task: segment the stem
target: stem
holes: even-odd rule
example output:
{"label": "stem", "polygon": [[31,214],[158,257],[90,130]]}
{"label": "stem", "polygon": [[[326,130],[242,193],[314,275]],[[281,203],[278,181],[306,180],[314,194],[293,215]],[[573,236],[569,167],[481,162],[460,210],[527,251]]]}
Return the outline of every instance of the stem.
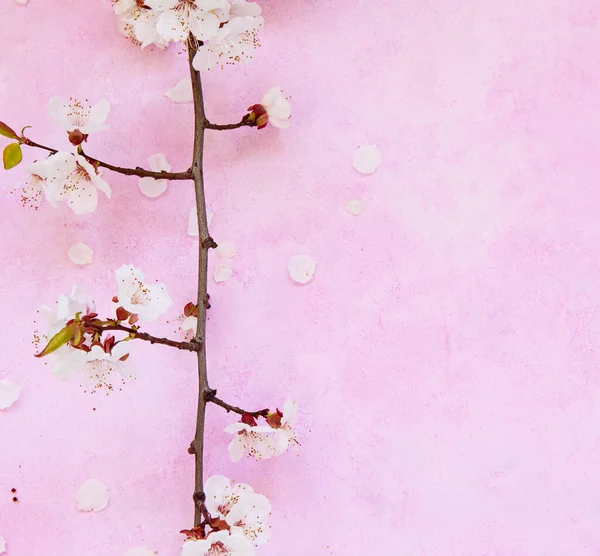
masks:
{"label": "stem", "polygon": [[250,122],[244,117],[240,122],[233,124],[213,124],[206,120],[205,121],[205,129],[220,130],[229,130],[236,129],[242,127],[252,127],[256,126],[256,122]]}
{"label": "stem", "polygon": [[193,497],[195,504],[194,525],[200,525],[205,509],[205,494],[203,488],[203,460],[206,405],[206,393],[209,389],[208,382],[205,344],[206,330],[207,296],[208,249],[217,245],[209,235],[206,208],[203,173],[203,158],[204,134],[206,122],[202,86],[200,73],[193,68],[193,60],[195,51],[193,38],[191,34],[187,42],[189,66],[193,93],[195,122],[194,131],[194,146],[191,172],[195,187],[196,205],[199,233],[198,293],[197,300],[198,313],[197,318],[197,330],[196,341],[203,347],[197,351],[199,388],[195,437],[190,446],[189,452],[195,454],[195,485]]}
{"label": "stem", "polygon": [[137,339],[150,342],[152,344],[161,344],[187,351],[197,352],[202,349],[202,345],[195,340],[194,341],[186,342],[172,340],[165,338],[156,337],[144,332],[141,332],[135,328],[131,328],[118,324],[112,325],[93,327],[100,332],[105,331],[121,331],[129,333],[132,336]]}
{"label": "stem", "polygon": [[[244,410],[244,409],[231,405],[216,397],[216,391],[212,390],[206,394],[207,401],[215,404],[225,409],[228,413],[233,412],[237,414],[242,415],[246,414],[256,418],[261,417],[265,417],[269,414],[269,409],[265,409],[253,412]],[[212,395],[214,391],[215,395]]]}
{"label": "stem", "polygon": [[[124,168],[112,165],[94,158],[82,152],[82,155],[98,164],[98,166],[105,168],[114,172],[129,176],[150,177],[156,179],[179,180],[188,180],[192,179],[191,169],[185,172],[178,172],[174,173],[161,171],[157,172],[146,170],[140,167],[132,168]],[[57,153],[57,150],[37,143],[25,137],[20,137],[21,144],[45,150],[53,154]]]}

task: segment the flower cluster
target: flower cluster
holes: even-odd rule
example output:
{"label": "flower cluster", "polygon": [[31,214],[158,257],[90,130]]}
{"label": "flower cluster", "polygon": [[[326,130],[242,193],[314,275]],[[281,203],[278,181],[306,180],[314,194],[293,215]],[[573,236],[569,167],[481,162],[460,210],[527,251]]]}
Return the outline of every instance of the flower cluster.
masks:
{"label": "flower cluster", "polygon": [[74,287],[69,296],[61,295],[55,309],[45,306],[40,307],[40,313],[46,321],[49,341],[37,357],[48,356],[53,373],[60,379],[67,379],[78,373],[82,373],[84,386],[94,392],[103,388],[108,392],[115,388],[115,378],[119,378],[122,382],[133,379],[134,375],[128,360],[130,354],[128,340],[135,338],[138,328],[125,329],[131,333],[119,341],[109,332],[123,329],[122,322],[128,319],[129,324],[133,324],[140,320],[154,320],[171,306],[171,300],[163,284],[147,285],[143,282],[144,276],[139,270],[130,265],[125,265],[116,271],[119,296],[112,299],[120,304],[116,310],[116,318],[101,320],[95,310],[95,305],[80,288]]}
{"label": "flower cluster", "polygon": [[199,72],[251,60],[254,49],[258,46],[257,35],[263,24],[260,7],[255,3],[244,0],[116,0],[114,8],[119,20],[119,30],[144,48],[152,44],[164,49],[170,42],[186,43],[189,37],[194,37],[191,46],[196,50],[193,61],[194,66]]}
{"label": "flower cluster", "polygon": [[267,459],[283,453],[293,444],[298,444],[293,428],[298,420],[299,412],[298,403],[288,399],[283,406],[283,411],[277,409],[273,412],[268,412],[264,417],[266,425],[258,425],[255,417],[247,412],[242,415],[241,421],[227,426],[224,431],[235,435],[229,446],[230,459],[234,462],[240,461],[244,455],[258,460]]}
{"label": "flower cluster", "polygon": [[265,496],[256,493],[249,485],[242,483],[236,484],[225,476],[216,475],[207,479],[204,489],[206,497],[205,508],[208,514],[207,523],[211,530],[206,537],[200,529],[185,530],[181,532],[188,536],[182,547],[181,556],[211,556],[215,554],[229,554],[239,556],[250,556],[254,554],[254,546],[264,544],[269,540],[270,532],[267,521],[271,511],[271,504]]}

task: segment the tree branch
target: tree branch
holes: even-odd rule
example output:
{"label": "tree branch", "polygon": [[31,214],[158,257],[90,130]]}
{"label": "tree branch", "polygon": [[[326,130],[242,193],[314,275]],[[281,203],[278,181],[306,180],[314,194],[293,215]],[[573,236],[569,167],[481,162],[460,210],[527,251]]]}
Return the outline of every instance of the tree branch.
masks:
{"label": "tree branch", "polygon": [[[132,168],[124,168],[112,165],[92,157],[82,152],[81,154],[87,158],[97,163],[99,166],[120,174],[131,176],[146,177],[150,177],[156,179],[179,180],[192,180],[192,175],[191,169],[185,172],[178,172],[174,173],[161,171],[157,172],[146,170],[140,167]],[[57,150],[37,143],[25,137],[20,137],[21,144],[45,150],[53,154],[57,153]]]}
{"label": "tree branch", "polygon": [[202,348],[202,344],[197,342],[196,340],[188,342],[177,341],[164,338],[156,337],[144,332],[141,332],[135,328],[128,327],[118,324],[113,325],[99,326],[91,326],[100,332],[105,331],[122,331],[128,333],[137,339],[150,342],[152,344],[162,344],[182,350],[194,352],[199,352]]}
{"label": "tree branch", "polygon": [[255,127],[257,123],[248,121],[245,115],[240,122],[233,124],[215,124],[211,123],[207,120],[205,120],[205,129],[220,130],[229,130],[236,129],[242,127]]}
{"label": "tree branch", "polygon": [[228,413],[231,412],[241,415],[247,414],[252,416],[256,418],[261,417],[265,417],[269,414],[269,409],[265,409],[257,411],[247,411],[241,408],[231,405],[216,397],[216,390],[210,390],[205,393],[206,401],[212,403],[221,407],[225,409]]}
{"label": "tree branch", "polygon": [[204,133],[206,126],[206,122],[201,77],[200,73],[193,68],[193,59],[196,51],[194,47],[196,42],[191,33],[187,42],[189,66],[193,93],[195,122],[194,131],[194,143],[193,158],[191,170],[195,188],[196,206],[199,234],[198,288],[197,297],[197,304],[198,312],[196,341],[203,346],[197,353],[198,361],[198,376],[199,386],[195,435],[188,451],[195,455],[195,485],[193,498],[195,505],[194,526],[201,524],[203,515],[205,496],[203,489],[203,461],[206,403],[205,394],[209,390],[208,381],[206,351],[205,346],[207,302],[208,250],[217,246],[210,236],[208,227],[203,172],[203,161]]}

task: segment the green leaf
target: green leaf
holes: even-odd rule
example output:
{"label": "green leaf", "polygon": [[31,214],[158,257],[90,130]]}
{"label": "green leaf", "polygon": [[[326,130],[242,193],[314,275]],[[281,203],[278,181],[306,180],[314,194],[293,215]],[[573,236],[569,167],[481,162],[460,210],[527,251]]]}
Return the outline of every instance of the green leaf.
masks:
{"label": "green leaf", "polygon": [[40,358],[49,354],[57,350],[61,347],[66,344],[72,339],[73,335],[73,329],[70,325],[66,326],[50,339],[48,343],[44,349],[39,353],[34,356]]}
{"label": "green leaf", "polygon": [[3,158],[4,168],[8,170],[18,165],[22,160],[22,153],[21,146],[17,143],[12,143],[5,147],[3,154]]}
{"label": "green leaf", "polygon": [[18,136],[15,131],[6,124],[4,122],[0,121],[0,135],[13,139],[18,139]]}

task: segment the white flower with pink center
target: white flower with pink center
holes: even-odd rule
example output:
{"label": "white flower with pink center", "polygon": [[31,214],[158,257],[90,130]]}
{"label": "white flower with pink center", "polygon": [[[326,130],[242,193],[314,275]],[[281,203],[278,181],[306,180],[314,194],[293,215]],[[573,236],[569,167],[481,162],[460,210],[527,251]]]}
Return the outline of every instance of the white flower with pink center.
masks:
{"label": "white flower with pink center", "polygon": [[165,284],[150,284],[146,283],[144,274],[138,269],[132,265],[123,265],[115,272],[118,289],[118,304],[131,314],[138,315],[140,320],[153,321],[166,312],[173,305]]}
{"label": "white flower with pink center", "polygon": [[259,460],[272,458],[276,453],[273,436],[274,429],[269,426],[253,426],[242,422],[238,422],[228,425],[224,430],[228,433],[234,434],[234,438],[229,445],[229,452],[231,461],[236,462],[240,461],[244,455]]}
{"label": "white flower with pink center", "polygon": [[224,529],[223,531],[213,532],[208,535],[206,539],[189,539],[184,542],[181,552],[181,556],[254,556],[255,552],[253,544],[241,534],[232,534]]}

